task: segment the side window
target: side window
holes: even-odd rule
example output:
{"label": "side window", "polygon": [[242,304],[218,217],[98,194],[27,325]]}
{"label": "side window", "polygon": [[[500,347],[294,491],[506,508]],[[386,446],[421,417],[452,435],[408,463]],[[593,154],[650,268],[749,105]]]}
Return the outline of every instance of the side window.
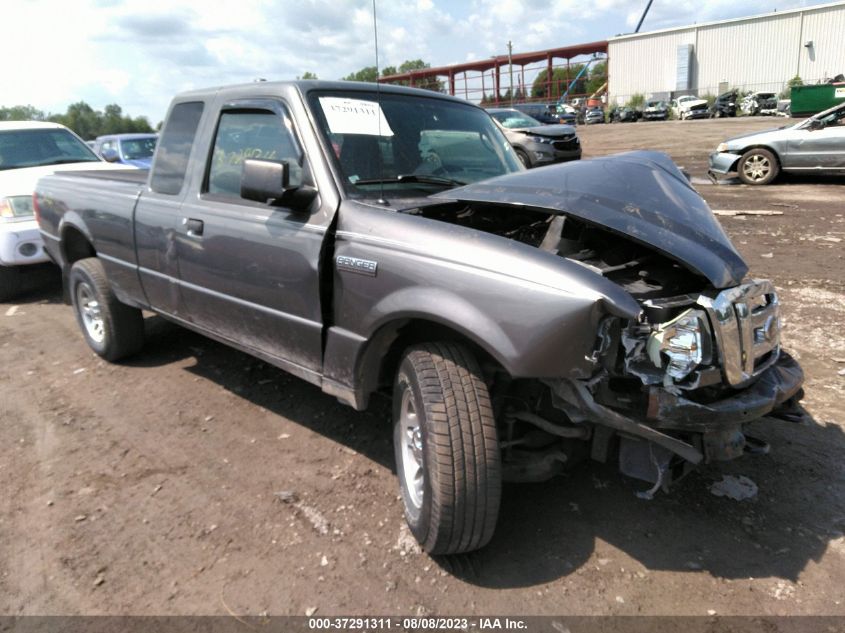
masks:
{"label": "side window", "polygon": [[162,134],[154,169],[151,176],[151,189],[156,192],[166,194],[175,195],[180,193],[186,173],[190,154],[196,132],[205,105],[201,102],[187,102],[178,104],[173,107]]}
{"label": "side window", "polygon": [[234,110],[222,112],[217,129],[206,181],[206,189],[208,193],[240,198],[240,181],[243,162],[247,159],[264,159],[278,161],[298,162],[300,155],[297,144],[293,136],[290,118],[273,112],[261,110]]}

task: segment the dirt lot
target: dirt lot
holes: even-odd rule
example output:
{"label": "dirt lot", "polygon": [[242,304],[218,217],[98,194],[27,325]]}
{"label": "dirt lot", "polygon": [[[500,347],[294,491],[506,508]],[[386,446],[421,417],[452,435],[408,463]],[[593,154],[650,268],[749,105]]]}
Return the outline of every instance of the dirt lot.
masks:
{"label": "dirt lot", "polygon": [[[315,607],[318,615],[337,614],[845,614],[845,397],[845,179],[788,178],[769,188],[705,184],[706,155],[724,138],[779,121],[735,120],[621,124],[580,128],[587,156],[647,147],[666,151],[688,171],[713,209],[777,210],[782,216],[721,218],[755,275],[774,279],[784,304],[787,346],[802,362],[807,375],[806,406],[813,420],[805,426],[767,419],[755,424],[756,432],[772,444],[772,454],[707,468],[687,477],[674,492],[645,502],[633,494],[645,485],[618,476],[612,468],[586,465],[543,485],[506,485],[499,528],[491,545],[479,553],[437,560],[416,552],[404,529],[392,464],[387,406],[378,402],[364,415],[344,407],[317,389],[253,359],[150,316],[147,322],[148,346],[131,362],[109,366],[89,352],[54,281],[0,308],[0,614],[302,614]],[[724,473],[749,476],[759,487],[757,499],[741,502],[713,496],[707,488]]]}

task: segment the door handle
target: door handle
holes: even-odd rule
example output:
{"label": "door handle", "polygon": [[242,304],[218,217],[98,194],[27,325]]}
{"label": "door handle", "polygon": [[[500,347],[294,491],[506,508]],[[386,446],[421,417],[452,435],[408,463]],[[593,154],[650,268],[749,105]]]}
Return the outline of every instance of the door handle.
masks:
{"label": "door handle", "polygon": [[204,223],[202,220],[191,218],[183,218],[183,224],[186,228],[188,236],[202,236],[204,228]]}

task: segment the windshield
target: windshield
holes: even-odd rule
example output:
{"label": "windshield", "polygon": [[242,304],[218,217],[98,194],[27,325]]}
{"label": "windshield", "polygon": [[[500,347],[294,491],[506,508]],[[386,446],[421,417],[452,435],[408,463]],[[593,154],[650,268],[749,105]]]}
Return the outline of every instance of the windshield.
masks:
{"label": "windshield", "polygon": [[814,121],[820,121],[820,127],[827,127],[833,125],[845,125],[845,103],[840,103],[833,107],[812,116],[791,127],[798,129],[812,126]]}
{"label": "windshield", "polygon": [[6,131],[0,132],[0,170],[79,162],[96,162],[100,160],[85,143],[80,140],[67,130],[59,128],[53,129],[31,129]]}
{"label": "windshield", "polygon": [[327,91],[314,91],[309,97],[321,133],[331,148],[347,194],[358,197],[402,196],[426,194],[520,170],[520,166],[509,144],[485,112],[473,106],[440,99],[404,94]]}
{"label": "windshield", "polygon": [[489,111],[490,115],[494,118],[504,127],[510,129],[538,127],[542,125],[542,123],[528,115],[516,110],[501,110],[499,111]]}
{"label": "windshield", "polygon": [[133,160],[149,158],[153,156],[157,138],[154,136],[144,138],[124,139],[120,141],[122,155],[124,160]]}

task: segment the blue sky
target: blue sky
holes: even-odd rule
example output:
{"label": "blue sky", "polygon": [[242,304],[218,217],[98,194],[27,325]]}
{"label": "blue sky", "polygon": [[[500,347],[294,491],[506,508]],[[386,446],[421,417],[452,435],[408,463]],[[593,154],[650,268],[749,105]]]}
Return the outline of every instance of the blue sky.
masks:
{"label": "blue sky", "polygon": [[[309,71],[324,79],[336,79],[373,63],[372,0],[242,0],[226,2],[210,0],[6,0],[3,10],[4,53],[0,68],[3,85],[0,95],[0,106],[29,105],[51,112],[64,112],[69,104],[82,99],[97,109],[116,102],[131,116],[147,116],[154,125],[163,118],[171,96],[177,92],[209,86],[252,81],[256,78],[290,79]],[[647,1],[599,0],[377,0],[381,65],[397,65],[407,59],[421,58],[435,66],[505,54],[508,40],[512,40],[515,53],[605,39],[613,35],[632,31]],[[655,0],[642,31],[821,4],[812,0]]]}

